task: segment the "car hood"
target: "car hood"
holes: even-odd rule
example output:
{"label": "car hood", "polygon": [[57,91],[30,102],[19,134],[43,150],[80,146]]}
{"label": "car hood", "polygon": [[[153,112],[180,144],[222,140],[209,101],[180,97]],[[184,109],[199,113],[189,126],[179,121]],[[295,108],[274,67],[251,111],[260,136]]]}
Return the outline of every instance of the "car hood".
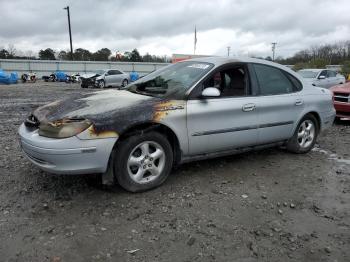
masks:
{"label": "car hood", "polygon": [[339,85],[333,86],[331,89],[332,92],[350,93],[350,82],[347,82],[349,83]]}
{"label": "car hood", "polygon": [[[99,91],[74,97],[64,100],[57,101],[44,106],[40,107],[33,112],[33,116],[40,122],[47,122],[52,123],[59,120],[74,118],[80,118],[87,119],[91,121],[96,132],[113,131],[120,133],[131,126],[137,124],[151,122],[158,122],[167,115],[166,110],[174,106],[177,102],[138,94],[123,90],[108,90],[104,91]],[[180,103],[185,103],[181,99]]]}
{"label": "car hood", "polygon": [[86,73],[88,74],[84,74],[80,75],[80,78],[86,78],[84,79],[92,78],[100,76],[100,74],[92,73]]}

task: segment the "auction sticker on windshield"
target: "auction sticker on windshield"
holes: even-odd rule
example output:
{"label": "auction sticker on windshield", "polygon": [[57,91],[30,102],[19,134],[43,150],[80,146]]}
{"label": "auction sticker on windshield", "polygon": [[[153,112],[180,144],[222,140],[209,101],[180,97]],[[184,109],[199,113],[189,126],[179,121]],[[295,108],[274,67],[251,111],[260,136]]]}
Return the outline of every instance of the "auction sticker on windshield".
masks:
{"label": "auction sticker on windshield", "polygon": [[208,68],[210,66],[207,64],[193,64],[188,66],[186,67],[188,67],[200,69],[204,69],[203,70]]}

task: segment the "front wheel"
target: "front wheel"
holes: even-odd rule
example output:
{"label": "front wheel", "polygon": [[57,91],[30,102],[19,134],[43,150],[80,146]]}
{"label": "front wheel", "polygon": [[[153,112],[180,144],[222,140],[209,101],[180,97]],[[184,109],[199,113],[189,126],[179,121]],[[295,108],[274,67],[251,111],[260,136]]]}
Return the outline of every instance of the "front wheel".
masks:
{"label": "front wheel", "polygon": [[102,89],[105,88],[105,81],[104,80],[100,80],[98,83],[98,87]]}
{"label": "front wheel", "polygon": [[116,150],[114,166],[114,174],[119,184],[125,189],[132,192],[140,192],[155,188],[163,183],[166,179],[171,171],[173,160],[173,153],[172,148],[168,140],[162,135],[156,132],[150,132],[139,136],[136,135],[128,137],[120,142]]}
{"label": "front wheel", "polygon": [[310,151],[313,147],[316,142],[316,139],[319,131],[319,127],[317,119],[313,116],[313,115],[309,114],[303,117],[294,133],[293,137],[287,142],[287,150],[294,153],[306,153]]}

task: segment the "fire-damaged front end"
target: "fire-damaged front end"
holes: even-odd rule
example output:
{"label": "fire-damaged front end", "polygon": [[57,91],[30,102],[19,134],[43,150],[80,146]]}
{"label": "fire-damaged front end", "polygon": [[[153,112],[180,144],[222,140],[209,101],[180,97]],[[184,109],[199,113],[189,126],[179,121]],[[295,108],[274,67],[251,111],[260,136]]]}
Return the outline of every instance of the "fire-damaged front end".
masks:
{"label": "fire-damaged front end", "polygon": [[185,102],[181,100],[171,101],[149,96],[137,94],[124,90],[107,90],[70,98],[66,100],[58,101],[36,109],[19,128],[20,144],[27,157],[36,165],[48,172],[60,174],[73,174],[104,173],[107,169],[109,158],[118,138],[128,130],[139,125],[148,124],[165,124],[171,126],[183,126],[182,130],[185,130]]}

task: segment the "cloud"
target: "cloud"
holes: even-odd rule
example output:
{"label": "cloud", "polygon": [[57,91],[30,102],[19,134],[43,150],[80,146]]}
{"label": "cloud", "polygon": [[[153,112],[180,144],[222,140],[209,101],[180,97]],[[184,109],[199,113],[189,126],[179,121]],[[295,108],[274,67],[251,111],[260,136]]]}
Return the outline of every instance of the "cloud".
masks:
{"label": "cloud", "polygon": [[277,42],[277,55],[288,56],[301,49],[315,44],[326,43],[332,43],[336,41],[349,40],[350,24],[350,7],[347,0],[337,0],[332,2],[320,0],[297,0],[292,2],[284,0],[253,0],[249,1],[239,0],[226,0],[216,1],[194,0],[190,1],[184,0],[171,1],[165,0],[150,0],[146,1],[136,0],[101,1],[93,0],[72,0],[68,1],[38,0],[30,4],[24,0],[0,0],[2,11],[2,23],[0,23],[0,41],[1,45],[14,44],[17,49],[37,51],[44,48],[50,47],[56,50],[69,49],[69,43],[66,12],[62,7],[70,5],[74,49],[80,47],[94,51],[103,47],[107,47],[114,51],[124,51],[137,48],[143,53],[147,52],[160,55],[176,53],[193,53],[193,31],[196,24],[198,32],[198,44],[197,53],[221,55],[226,55],[226,47],[231,45],[231,53],[237,55],[241,54],[270,55],[271,51],[271,42]]}

